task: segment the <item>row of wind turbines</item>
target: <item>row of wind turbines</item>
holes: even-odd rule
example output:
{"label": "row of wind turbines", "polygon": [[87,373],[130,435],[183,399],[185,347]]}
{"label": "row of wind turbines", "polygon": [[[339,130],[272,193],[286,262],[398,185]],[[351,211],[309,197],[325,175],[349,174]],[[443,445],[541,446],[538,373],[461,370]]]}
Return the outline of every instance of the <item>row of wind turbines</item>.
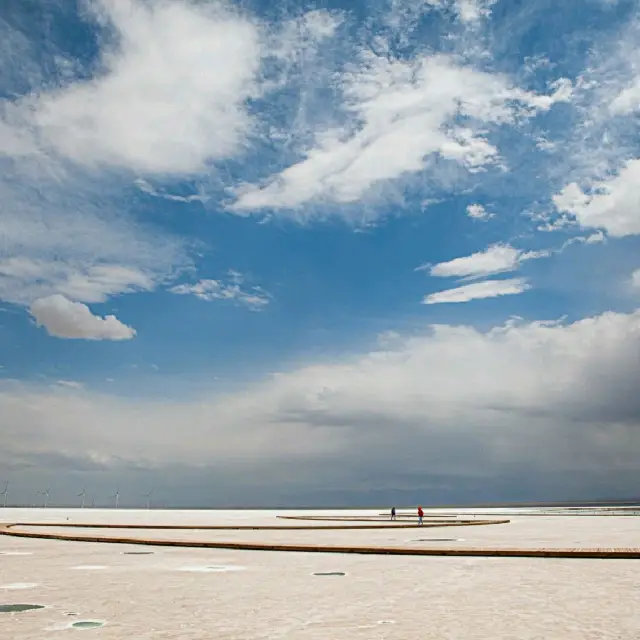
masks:
{"label": "row of wind turbines", "polygon": [[[45,491],[38,491],[37,495],[43,496],[43,507],[46,508],[49,506],[51,487],[50,485]],[[85,508],[87,499],[87,489],[85,485],[82,492],[76,495],[77,498],[81,498],[80,508]],[[143,493],[142,495],[146,500],[146,508],[151,509],[151,499],[156,487],[154,487],[147,493]],[[3,507],[6,508],[7,506],[9,482],[7,481],[4,486],[4,490],[0,494],[3,500]],[[118,487],[115,493],[107,498],[110,500],[114,500],[114,506],[116,509],[119,507],[120,491]],[[95,500],[92,500],[91,507],[95,508]]]}

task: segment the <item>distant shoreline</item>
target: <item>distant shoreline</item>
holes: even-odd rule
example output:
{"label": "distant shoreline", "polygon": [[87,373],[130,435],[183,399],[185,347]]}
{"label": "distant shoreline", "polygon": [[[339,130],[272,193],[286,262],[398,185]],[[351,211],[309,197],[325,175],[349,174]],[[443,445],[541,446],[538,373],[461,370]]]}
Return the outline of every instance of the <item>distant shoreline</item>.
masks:
{"label": "distant shoreline", "polygon": [[[631,500],[619,501],[611,500],[589,501],[500,503],[454,504],[429,505],[423,502],[423,508],[427,510],[434,509],[449,509],[453,510],[462,509],[526,509],[547,508],[582,509],[591,507],[596,508],[626,509],[639,508],[640,500]],[[326,510],[341,511],[372,510],[386,510],[391,507],[387,504],[370,506],[337,506],[333,505],[307,506],[274,505],[236,506],[174,506],[158,505],[151,510],[182,511],[322,511]],[[115,508],[110,505],[99,505],[92,507],[63,504],[61,505],[49,505],[46,509],[50,510],[61,509],[94,510],[110,510]],[[6,509],[45,509],[42,505],[7,505]],[[120,506],[118,510],[147,510],[143,504],[138,506]],[[398,510],[413,509],[416,505],[395,505]],[[1,514],[4,507],[0,507]]]}

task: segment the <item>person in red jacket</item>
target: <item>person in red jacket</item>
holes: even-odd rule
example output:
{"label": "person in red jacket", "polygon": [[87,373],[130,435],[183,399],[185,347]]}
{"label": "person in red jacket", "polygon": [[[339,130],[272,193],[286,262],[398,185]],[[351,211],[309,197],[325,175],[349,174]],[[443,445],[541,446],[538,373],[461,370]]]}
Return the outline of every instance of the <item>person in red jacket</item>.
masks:
{"label": "person in red jacket", "polygon": [[423,525],[423,520],[424,514],[423,510],[421,506],[419,506],[418,509],[418,523],[419,525]]}

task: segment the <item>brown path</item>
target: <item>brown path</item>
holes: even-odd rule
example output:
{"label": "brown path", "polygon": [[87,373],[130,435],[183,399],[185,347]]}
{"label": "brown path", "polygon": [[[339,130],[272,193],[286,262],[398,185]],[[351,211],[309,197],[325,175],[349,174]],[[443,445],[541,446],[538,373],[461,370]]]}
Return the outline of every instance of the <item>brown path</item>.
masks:
{"label": "brown path", "polygon": [[[370,520],[351,518],[350,522],[361,522],[361,525],[346,524],[324,525],[159,525],[137,524],[104,524],[60,522],[29,522],[4,525],[0,524],[0,528],[5,527],[57,527],[80,528],[121,529],[148,530],[174,530],[245,531],[268,530],[288,531],[305,530],[345,530],[396,529],[453,526],[465,526],[499,524],[506,524],[510,520],[471,520],[467,521],[425,520],[423,525],[419,526],[416,521],[408,521]],[[316,520],[316,517],[278,516],[278,518],[286,518],[300,520]],[[323,520],[345,522],[345,520],[327,517]],[[372,522],[386,522],[386,524],[369,524]]]}
{"label": "brown path", "polygon": [[[189,547],[241,550],[303,552],[378,555],[441,556],[462,556],[554,558],[640,559],[640,548],[597,548],[579,549],[559,548],[537,549],[496,548],[473,548],[469,547],[449,548],[431,548],[376,547],[362,546],[279,544],[262,543],[167,540],[148,538],[143,539],[120,536],[103,536],[24,531],[17,528],[20,524],[0,525],[0,535],[74,541],[176,547]],[[52,523],[37,523],[28,526],[51,527],[64,527],[69,525]],[[116,528],[117,525],[87,525],[96,528]],[[179,526],[183,529],[197,529],[198,527]],[[146,525],[135,527],[149,529],[153,527]],[[251,527],[255,530],[268,527]],[[162,530],[167,527],[154,527]],[[70,528],[79,526],[74,524]]]}

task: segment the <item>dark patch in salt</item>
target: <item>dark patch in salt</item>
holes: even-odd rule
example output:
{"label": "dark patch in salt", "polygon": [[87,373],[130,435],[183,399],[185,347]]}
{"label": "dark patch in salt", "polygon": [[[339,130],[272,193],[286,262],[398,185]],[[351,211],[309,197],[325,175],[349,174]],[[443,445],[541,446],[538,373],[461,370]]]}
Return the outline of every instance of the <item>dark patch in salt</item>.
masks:
{"label": "dark patch in salt", "polygon": [[316,576],[343,576],[347,575],[343,572],[317,572],[312,575]]}
{"label": "dark patch in salt", "polygon": [[0,613],[6,613],[21,612],[35,610],[44,608],[44,605],[30,604],[0,604]]}
{"label": "dark patch in salt", "polygon": [[100,621],[92,621],[88,620],[86,621],[79,621],[72,624],[72,628],[83,629],[87,629],[103,627],[104,623]]}
{"label": "dark patch in salt", "polygon": [[124,552],[124,555],[150,555],[154,553],[155,552],[147,551],[133,551],[131,552]]}
{"label": "dark patch in salt", "polygon": [[411,541],[424,542],[450,542],[457,541],[457,539],[449,538],[424,538],[420,539],[415,539]]}

